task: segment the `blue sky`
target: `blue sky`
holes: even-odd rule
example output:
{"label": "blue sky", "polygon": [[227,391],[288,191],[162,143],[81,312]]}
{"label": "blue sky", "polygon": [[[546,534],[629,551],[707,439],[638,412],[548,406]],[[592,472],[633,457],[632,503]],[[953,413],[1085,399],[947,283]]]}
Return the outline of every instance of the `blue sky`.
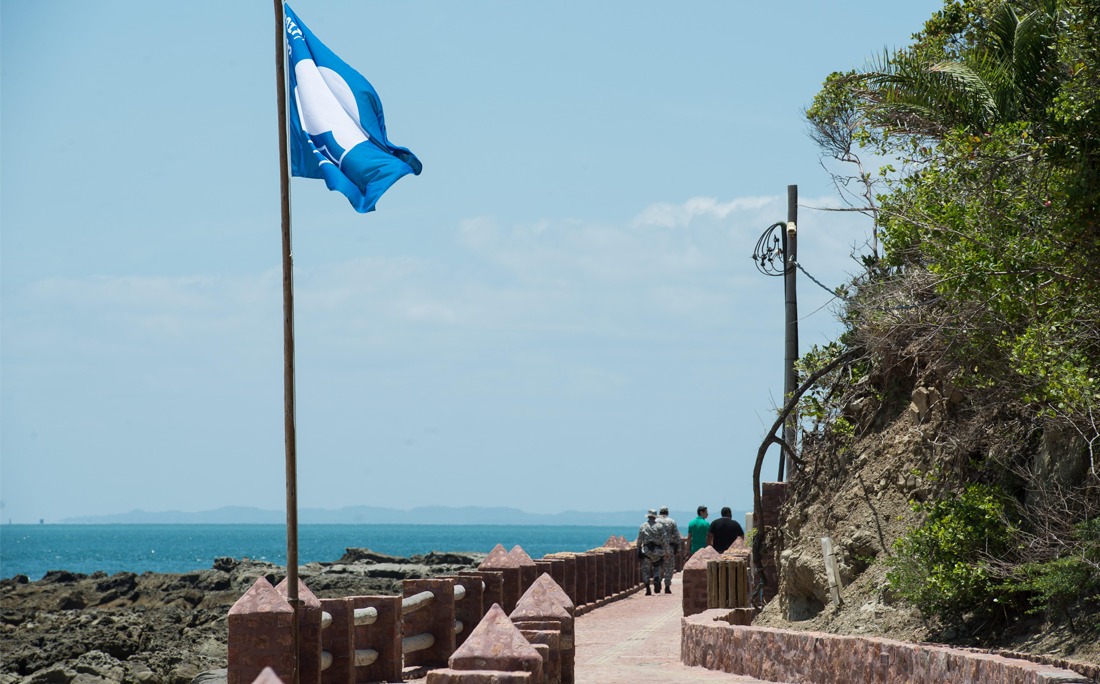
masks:
{"label": "blue sky", "polygon": [[[749,257],[765,227],[786,218],[786,186],[800,186],[800,263],[820,280],[835,286],[858,268],[850,255],[866,243],[869,225],[857,216],[811,210],[840,202],[800,116],[829,72],[862,66],[885,48],[902,46],[940,3],[915,2],[565,2],[300,0],[292,6],[321,40],[374,83],[383,101],[390,140],[414,151],[424,163],[423,175],[401,179],[366,216],[315,180],[292,180],[297,352],[298,497],[300,507],[464,505],[512,506],[531,512],[640,510],[659,505],[749,508],[753,459],[782,392],[783,296],[781,281],[758,274]],[[273,8],[270,2],[4,1],[0,10],[0,519],[18,523],[130,511],[195,511],[233,505],[280,509],[284,506],[281,285]],[[839,332],[828,293],[800,277],[800,347],[827,341]]]}

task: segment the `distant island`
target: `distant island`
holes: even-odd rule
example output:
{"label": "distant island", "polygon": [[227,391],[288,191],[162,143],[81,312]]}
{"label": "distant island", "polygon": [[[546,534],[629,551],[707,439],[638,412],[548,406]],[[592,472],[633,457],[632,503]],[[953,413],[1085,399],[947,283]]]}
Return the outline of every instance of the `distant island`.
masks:
{"label": "distant island", "polygon": [[[515,508],[470,506],[466,507],[426,506],[406,510],[367,506],[355,506],[337,509],[301,508],[298,513],[299,524],[372,524],[544,525],[625,526],[642,524],[646,510],[605,512],[568,511],[552,514],[528,513]],[[138,510],[117,514],[71,517],[56,521],[65,524],[281,524],[287,521],[282,510],[269,510],[247,507],[223,507],[213,510],[194,512],[171,511],[153,512]],[[671,514],[685,535],[688,521],[695,517],[695,512],[672,510]],[[743,520],[745,515],[735,512],[735,519]]]}

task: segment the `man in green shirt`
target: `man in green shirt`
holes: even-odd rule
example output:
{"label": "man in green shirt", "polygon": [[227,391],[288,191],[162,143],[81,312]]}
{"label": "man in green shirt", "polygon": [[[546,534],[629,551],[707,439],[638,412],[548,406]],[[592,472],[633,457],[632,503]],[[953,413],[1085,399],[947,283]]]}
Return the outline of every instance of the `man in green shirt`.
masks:
{"label": "man in green shirt", "polygon": [[709,523],[705,520],[708,516],[708,510],[706,506],[699,506],[697,509],[697,517],[690,522],[688,526],[688,534],[690,541],[690,548],[689,557],[697,551],[707,545],[707,537],[709,529]]}

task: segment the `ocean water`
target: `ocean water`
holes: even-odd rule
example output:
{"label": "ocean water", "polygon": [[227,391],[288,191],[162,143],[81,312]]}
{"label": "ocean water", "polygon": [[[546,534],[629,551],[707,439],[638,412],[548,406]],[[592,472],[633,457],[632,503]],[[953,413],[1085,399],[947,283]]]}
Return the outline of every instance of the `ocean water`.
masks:
{"label": "ocean water", "polygon": [[[35,581],[54,569],[90,574],[97,571],[179,573],[211,568],[215,557],[251,558],[284,565],[286,556],[286,528],[282,525],[133,525],[0,525],[0,579],[24,575]],[[633,539],[638,529],[618,526],[487,525],[388,525],[299,525],[298,542],[299,563],[336,561],[348,547],[360,547],[395,556],[408,556],[437,551],[464,551],[489,553],[498,543],[509,549],[519,544],[533,559],[557,551],[585,551],[599,546],[612,535]]]}

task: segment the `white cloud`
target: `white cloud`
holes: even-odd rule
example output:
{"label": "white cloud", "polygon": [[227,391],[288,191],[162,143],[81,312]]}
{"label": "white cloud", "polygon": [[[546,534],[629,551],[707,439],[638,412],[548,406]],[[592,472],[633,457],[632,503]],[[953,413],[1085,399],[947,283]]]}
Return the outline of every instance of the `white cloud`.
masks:
{"label": "white cloud", "polygon": [[714,197],[694,197],[680,204],[660,203],[651,204],[635,217],[632,223],[634,227],[684,228],[699,218],[724,220],[737,213],[760,209],[778,201],[778,197],[771,196],[737,198],[726,202],[720,202]]}
{"label": "white cloud", "polygon": [[[587,340],[668,335],[705,335],[738,319],[754,320],[782,296],[774,281],[756,273],[748,258],[758,233],[786,209],[778,197],[746,197],[723,201],[697,196],[678,205],[655,204],[618,223],[572,220],[539,220],[507,225],[488,215],[472,217],[457,224],[453,242],[426,256],[355,257],[295,270],[295,312],[302,349],[344,350],[350,359],[361,355],[365,345],[415,357],[418,345],[466,344],[488,348],[547,338]],[[148,348],[168,357],[184,349],[194,359],[225,343],[243,350],[262,347],[276,354],[281,347],[281,274],[278,268],[255,274],[164,277],[114,276],[45,279],[8,298],[11,341],[50,339],[62,350],[77,343],[63,338],[61,320],[76,321],[68,335],[114,348]],[[812,274],[832,288],[855,266],[849,259],[850,244],[865,238],[865,221],[853,215],[802,210],[799,259]],[[815,310],[829,295],[804,279],[799,287],[805,313]],[[806,204],[829,205],[831,198],[807,200]],[[51,311],[49,319],[35,312]]]}
{"label": "white cloud", "polygon": [[83,278],[49,278],[34,283],[6,300],[12,309],[8,322],[17,340],[23,335],[66,329],[65,335],[81,338],[97,338],[120,345],[153,340],[197,341],[196,337],[245,332],[255,328],[258,320],[279,315],[281,278],[277,272],[271,271],[249,276],[223,276],[195,275],[171,277],[150,276],[94,276]]}

